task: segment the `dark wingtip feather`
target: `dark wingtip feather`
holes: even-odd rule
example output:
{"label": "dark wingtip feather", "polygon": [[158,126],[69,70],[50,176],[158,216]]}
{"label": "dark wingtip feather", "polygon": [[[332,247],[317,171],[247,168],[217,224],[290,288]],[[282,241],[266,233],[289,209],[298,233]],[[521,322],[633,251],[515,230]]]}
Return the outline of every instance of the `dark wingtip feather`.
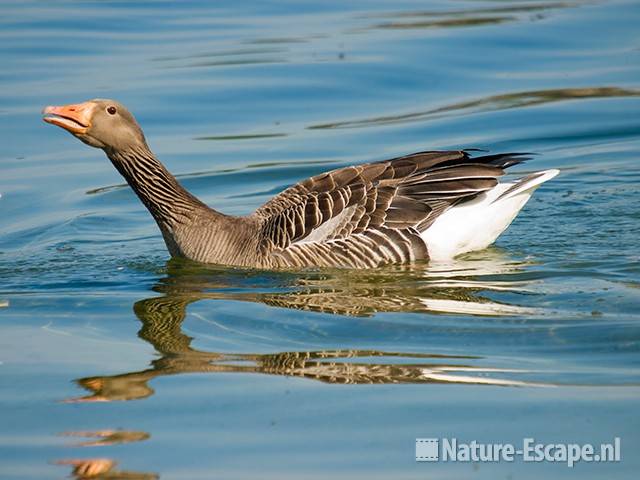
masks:
{"label": "dark wingtip feather", "polygon": [[522,163],[530,159],[537,154],[530,152],[510,152],[506,153],[487,155],[472,158],[474,162],[486,164],[505,169]]}
{"label": "dark wingtip feather", "polygon": [[483,152],[485,153],[490,151],[486,149],[474,148],[467,148],[462,150],[462,152],[466,154],[466,153],[475,152]]}

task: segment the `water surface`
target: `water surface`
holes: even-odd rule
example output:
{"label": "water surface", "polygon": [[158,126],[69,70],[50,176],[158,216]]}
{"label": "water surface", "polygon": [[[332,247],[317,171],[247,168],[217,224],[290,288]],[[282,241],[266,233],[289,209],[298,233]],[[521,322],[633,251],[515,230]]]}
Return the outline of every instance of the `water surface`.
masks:
{"label": "water surface", "polygon": [[[542,476],[586,478],[634,478],[639,467],[640,305],[640,189],[640,9],[633,1],[404,1],[394,2],[174,2],[10,1],[0,5],[0,132],[3,148],[0,154],[0,477],[5,478],[327,478],[538,478]],[[291,183],[329,169],[429,149],[468,148],[539,153],[534,160],[515,169],[518,176],[544,168],[561,168],[562,174],[542,187],[495,247],[446,263],[365,271],[259,272],[170,261],[154,222],[103,155],[40,120],[42,106],[76,102],[96,97],[116,98],[134,110],[154,151],[193,193],[227,214],[247,214]],[[602,443],[622,438],[622,462],[607,464],[473,464],[415,463],[415,437],[444,437],[502,443],[533,437],[545,442]]]}

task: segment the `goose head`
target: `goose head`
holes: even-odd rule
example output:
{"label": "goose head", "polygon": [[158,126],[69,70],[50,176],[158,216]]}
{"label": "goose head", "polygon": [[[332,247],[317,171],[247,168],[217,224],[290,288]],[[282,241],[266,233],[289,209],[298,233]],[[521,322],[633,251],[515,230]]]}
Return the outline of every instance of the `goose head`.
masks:
{"label": "goose head", "polygon": [[125,106],[115,100],[105,99],[94,99],[82,103],[59,106],[48,106],[43,109],[44,121],[63,128],[88,145],[108,151],[124,151],[141,146],[146,146],[144,134],[133,116]]}

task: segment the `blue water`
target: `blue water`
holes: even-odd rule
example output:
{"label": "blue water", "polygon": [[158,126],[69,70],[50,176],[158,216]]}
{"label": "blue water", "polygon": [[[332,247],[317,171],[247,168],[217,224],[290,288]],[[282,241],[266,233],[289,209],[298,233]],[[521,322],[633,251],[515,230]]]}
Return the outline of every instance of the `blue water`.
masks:
{"label": "blue water", "polygon": [[[306,478],[636,478],[640,463],[640,355],[640,6],[632,1],[165,2],[13,1],[0,4],[0,369],[0,478]],[[153,150],[193,193],[225,213],[246,214],[291,183],[332,168],[429,149],[470,148],[538,153],[514,174],[559,167],[563,174],[542,187],[495,246],[449,263],[361,272],[313,271],[298,274],[239,270],[170,261],[153,220],[103,155],[40,119],[44,105],[74,103],[96,97],[117,98],[135,113]],[[579,464],[572,469],[557,463],[416,463],[414,457],[417,436],[504,443],[533,437],[543,442],[602,443],[621,438],[621,462]]]}

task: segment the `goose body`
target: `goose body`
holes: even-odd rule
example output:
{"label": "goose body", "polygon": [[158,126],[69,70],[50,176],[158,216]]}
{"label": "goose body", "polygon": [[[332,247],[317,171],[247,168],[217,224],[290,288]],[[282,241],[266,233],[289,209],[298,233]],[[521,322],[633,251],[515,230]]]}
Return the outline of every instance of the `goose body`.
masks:
{"label": "goose body", "polygon": [[210,208],[184,189],[151,152],[140,128],[131,114],[124,106],[112,100],[95,99],[84,103],[44,109],[45,121],[62,127],[87,144],[102,149],[156,220],[171,255],[200,262],[259,268],[345,267],[352,268],[371,268],[392,263],[404,263],[432,259],[448,259],[465,252],[486,248],[505,230],[539,185],[559,174],[558,169],[538,172],[511,183],[498,183],[507,168],[527,160],[523,154],[512,153],[471,157],[468,151],[443,151],[421,152],[389,160],[341,168],[309,178],[283,191],[248,216],[228,216]]}

